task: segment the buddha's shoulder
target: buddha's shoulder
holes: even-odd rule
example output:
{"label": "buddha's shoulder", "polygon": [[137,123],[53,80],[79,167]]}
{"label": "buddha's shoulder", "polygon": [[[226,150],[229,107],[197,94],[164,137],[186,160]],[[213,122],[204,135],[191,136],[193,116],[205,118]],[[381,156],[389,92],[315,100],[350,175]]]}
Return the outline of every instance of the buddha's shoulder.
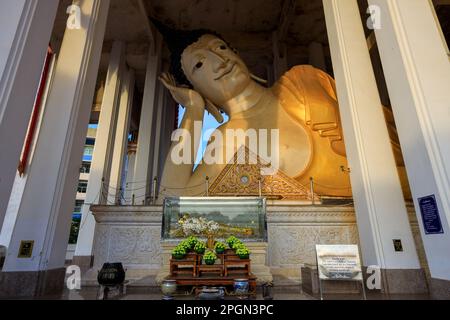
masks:
{"label": "buddha's shoulder", "polygon": [[278,96],[283,95],[292,95],[299,99],[300,99],[309,83],[313,82],[317,78],[317,74],[318,70],[312,66],[308,65],[297,65],[292,68],[286,72],[276,81],[272,87],[272,91]]}
{"label": "buddha's shoulder", "polygon": [[293,81],[304,80],[311,80],[328,79],[332,77],[325,72],[310,65],[297,65],[292,68],[284,74],[277,82],[281,82],[286,78]]}
{"label": "buddha's shoulder", "polygon": [[298,98],[302,95],[308,95],[319,92],[325,93],[334,96],[334,79],[325,72],[310,65],[298,65],[286,72],[273,86],[273,91],[278,94],[287,92],[294,95]]}

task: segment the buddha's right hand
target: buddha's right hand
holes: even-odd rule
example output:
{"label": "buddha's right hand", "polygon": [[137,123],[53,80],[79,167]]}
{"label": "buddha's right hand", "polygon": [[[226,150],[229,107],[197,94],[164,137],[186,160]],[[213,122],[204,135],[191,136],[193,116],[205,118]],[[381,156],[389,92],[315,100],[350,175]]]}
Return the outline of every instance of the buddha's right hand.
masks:
{"label": "buddha's right hand", "polygon": [[173,76],[169,73],[164,73],[158,78],[163,84],[171,93],[172,96],[176,102],[184,107],[189,108],[193,108],[198,109],[203,112],[206,103],[202,96],[197,92],[193,90],[186,87],[181,87],[177,86],[176,82]]}

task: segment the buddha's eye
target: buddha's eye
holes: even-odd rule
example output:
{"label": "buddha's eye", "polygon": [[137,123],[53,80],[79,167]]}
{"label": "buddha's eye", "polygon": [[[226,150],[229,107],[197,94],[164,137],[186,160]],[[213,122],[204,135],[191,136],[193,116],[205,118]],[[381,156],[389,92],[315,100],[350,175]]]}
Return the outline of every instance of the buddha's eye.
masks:
{"label": "buddha's eye", "polygon": [[219,48],[222,50],[226,50],[227,48],[228,47],[224,44],[222,44]]}
{"label": "buddha's eye", "polygon": [[195,66],[196,69],[198,69],[202,68],[203,64],[203,62],[199,61]]}

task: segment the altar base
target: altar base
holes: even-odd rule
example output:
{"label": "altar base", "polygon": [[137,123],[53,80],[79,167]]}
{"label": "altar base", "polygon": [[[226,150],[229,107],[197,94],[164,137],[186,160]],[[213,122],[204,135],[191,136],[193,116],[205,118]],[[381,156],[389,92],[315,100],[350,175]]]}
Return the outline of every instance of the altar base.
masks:
{"label": "altar base", "polygon": [[[267,201],[267,220],[268,242],[253,242],[246,243],[252,252],[252,273],[258,277],[258,285],[273,282],[275,287],[290,287],[300,290],[302,283],[302,269],[315,265],[316,261],[315,245],[320,244],[360,244],[354,209],[351,205],[337,206],[312,205],[293,201]],[[128,207],[104,206],[93,206],[92,210],[97,223],[94,241],[94,267],[82,276],[82,285],[97,285],[97,274],[105,262],[121,262],[126,270],[127,279],[131,286],[155,287],[160,285],[163,279],[169,275],[169,261],[172,249],[178,241],[161,241],[162,217],[163,206],[132,206]],[[417,224],[412,206],[408,206],[412,228],[423,269],[427,270],[426,261]],[[304,283],[315,278],[311,267],[310,268],[309,276],[303,276]]]}

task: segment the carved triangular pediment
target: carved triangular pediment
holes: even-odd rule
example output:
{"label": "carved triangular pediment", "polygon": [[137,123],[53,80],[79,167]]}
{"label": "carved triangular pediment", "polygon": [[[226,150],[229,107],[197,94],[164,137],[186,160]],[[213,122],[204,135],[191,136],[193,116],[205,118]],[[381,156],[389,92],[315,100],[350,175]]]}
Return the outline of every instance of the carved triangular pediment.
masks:
{"label": "carved triangular pediment", "polygon": [[[312,200],[312,196],[310,190],[297,181],[280,170],[272,175],[262,175],[262,169],[269,167],[268,162],[262,159],[254,153],[250,151],[247,147],[243,146],[238,151],[230,162],[218,176],[210,187],[209,192],[209,196],[259,196],[261,191],[262,196],[269,199],[290,200]],[[314,199],[319,200],[318,196],[314,193]]]}

